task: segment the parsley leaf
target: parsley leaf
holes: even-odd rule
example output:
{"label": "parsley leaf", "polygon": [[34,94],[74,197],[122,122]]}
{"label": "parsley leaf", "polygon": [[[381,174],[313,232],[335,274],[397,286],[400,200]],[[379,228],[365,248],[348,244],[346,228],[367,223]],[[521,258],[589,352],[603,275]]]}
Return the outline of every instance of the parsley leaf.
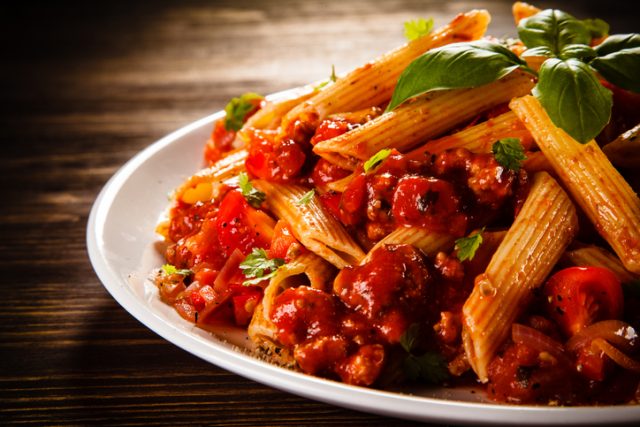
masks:
{"label": "parsley leaf", "polygon": [[408,327],[402,335],[400,339],[400,343],[403,348],[407,353],[411,353],[414,349],[417,343],[421,328],[419,323],[413,323]]}
{"label": "parsley leaf", "polygon": [[427,20],[420,18],[419,19],[406,21],[404,24],[404,34],[406,38],[410,41],[414,40],[430,33],[433,27],[434,23],[432,17]]}
{"label": "parsley leaf", "polygon": [[239,174],[239,184],[242,194],[250,205],[255,208],[259,208],[266,198],[266,194],[254,188],[250,182],[248,176],[244,171]]}
{"label": "parsley leaf", "polygon": [[246,93],[238,97],[232,98],[225,107],[225,112],[226,114],[224,124],[226,131],[237,131],[241,129],[247,114],[256,108],[256,102],[264,99],[261,95],[254,93]]}
{"label": "parsley leaf", "polygon": [[296,204],[300,206],[305,205],[307,205],[313,198],[315,194],[315,189],[311,189],[311,190],[304,194],[301,198],[297,200]]}
{"label": "parsley leaf", "polygon": [[276,275],[278,268],[285,264],[284,259],[278,258],[269,259],[264,249],[258,248],[254,248],[251,254],[250,254],[240,263],[239,267],[247,279],[250,279],[243,282],[244,286],[258,284],[264,280],[270,279]]}
{"label": "parsley leaf", "polygon": [[495,142],[492,147],[492,151],[496,160],[501,166],[514,171],[519,171],[521,166],[521,162],[527,158],[524,153],[524,149],[520,142],[520,138],[504,138]]}
{"label": "parsley leaf", "polygon": [[480,231],[470,236],[457,239],[455,242],[455,246],[457,249],[457,256],[460,261],[471,260],[473,259],[477,250],[483,242],[482,234],[484,231],[484,226]]}
{"label": "parsley leaf", "polygon": [[337,81],[337,77],[335,71],[335,65],[332,65],[332,71],[330,76],[328,79],[321,82],[314,87],[315,90],[319,90],[326,86],[330,83],[334,83]]}
{"label": "parsley leaf", "polygon": [[411,354],[404,360],[403,367],[405,373],[409,379],[414,381],[421,380],[434,384],[440,384],[449,378],[449,372],[447,368],[445,359],[439,353],[433,352],[427,352],[419,357]]}
{"label": "parsley leaf", "polygon": [[364,170],[366,174],[371,170],[376,167],[386,159],[391,153],[392,149],[382,149],[369,158],[364,164]]}
{"label": "parsley leaf", "polygon": [[174,265],[168,264],[164,264],[161,268],[164,274],[168,275],[172,275],[176,274],[178,275],[187,276],[192,275],[193,271],[189,269],[177,269]]}
{"label": "parsley leaf", "polygon": [[402,347],[407,353],[407,355],[403,362],[403,370],[407,378],[413,381],[423,380],[429,383],[438,384],[448,379],[449,375],[445,360],[439,353],[433,352],[427,352],[418,357],[412,353],[417,348],[421,332],[421,325],[418,323],[412,323],[405,331],[399,340]]}

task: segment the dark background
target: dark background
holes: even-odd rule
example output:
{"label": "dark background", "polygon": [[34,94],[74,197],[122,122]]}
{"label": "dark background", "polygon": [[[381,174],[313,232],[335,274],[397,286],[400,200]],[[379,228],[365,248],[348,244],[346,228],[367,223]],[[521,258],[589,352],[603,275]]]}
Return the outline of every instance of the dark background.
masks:
{"label": "dark background", "polygon": [[[487,7],[493,15],[490,35],[516,35],[510,13],[511,1],[324,1],[177,1],[133,2],[41,1],[3,2],[0,8],[0,196],[0,424],[85,424],[338,425],[406,425],[410,423],[354,412],[300,398],[242,378],[204,362],[156,336],[123,310],[106,292],[92,270],[85,249],[85,227],[91,204],[109,177],[135,153],[172,130],[222,108],[230,98],[246,91],[269,93],[328,77],[333,63],[341,74],[402,43],[402,25],[405,20],[433,16],[439,26],[458,13],[473,7]],[[639,31],[637,1],[537,2],[540,7],[557,6],[581,18],[600,17],[611,23],[613,33]]]}

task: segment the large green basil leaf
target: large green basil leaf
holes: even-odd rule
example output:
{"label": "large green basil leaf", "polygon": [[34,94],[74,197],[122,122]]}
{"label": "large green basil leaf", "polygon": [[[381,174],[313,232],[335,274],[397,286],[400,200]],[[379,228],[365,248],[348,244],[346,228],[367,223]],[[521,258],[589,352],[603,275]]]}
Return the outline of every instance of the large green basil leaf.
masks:
{"label": "large green basil leaf", "polygon": [[622,88],[636,92],[640,92],[640,34],[622,34],[609,36],[604,42],[595,48],[595,50],[598,56],[589,63],[594,68],[608,81]]}
{"label": "large green basil leaf", "polygon": [[482,41],[455,43],[428,51],[416,59],[404,70],[399,79],[388,107],[386,111],[390,111],[410,98],[431,91],[438,90],[475,87],[490,83],[501,78],[519,67],[526,67],[526,63],[508,49],[500,44]]}
{"label": "large green basil leaf", "polygon": [[595,50],[600,57],[615,53],[625,49],[640,47],[640,34],[634,33],[628,34],[618,34],[612,35],[605,39],[602,43],[595,47]]}
{"label": "large green basil leaf", "polygon": [[597,56],[595,50],[589,46],[581,44],[571,44],[563,47],[560,56],[561,59],[565,59],[574,58],[581,60],[583,62],[587,62]]}
{"label": "large green basil leaf", "polygon": [[575,59],[562,60],[553,58],[545,61],[542,65],[539,72],[539,81],[532,91],[548,114],[554,124],[564,130],[575,139],[582,143],[586,143],[598,135],[610,119],[612,103],[612,95],[610,91],[602,86],[589,66]]}
{"label": "large green basil leaf", "polygon": [[530,17],[521,20],[518,26],[518,31],[519,37],[528,48],[546,47],[551,54],[547,56],[559,56],[564,47],[571,44],[589,44],[591,40],[591,32],[585,23],[562,11],[554,9],[546,9]]}

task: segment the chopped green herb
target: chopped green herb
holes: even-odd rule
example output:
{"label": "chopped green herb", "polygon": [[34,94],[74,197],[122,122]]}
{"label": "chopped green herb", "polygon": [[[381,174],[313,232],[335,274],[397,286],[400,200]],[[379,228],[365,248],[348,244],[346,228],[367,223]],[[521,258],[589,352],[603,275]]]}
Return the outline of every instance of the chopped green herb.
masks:
{"label": "chopped green herb", "polygon": [[226,114],[224,124],[227,131],[238,131],[244,123],[247,114],[256,108],[256,101],[264,99],[261,95],[254,93],[246,93],[238,97],[232,98],[230,102],[225,107],[225,112]]}
{"label": "chopped green herb", "polygon": [[414,40],[430,33],[433,27],[434,23],[432,18],[427,19],[419,18],[420,19],[406,21],[404,24],[404,34],[406,38],[410,41]]}
{"label": "chopped green herb", "polygon": [[427,352],[419,356],[414,355],[413,353],[418,345],[421,333],[421,327],[419,323],[412,323],[405,331],[400,339],[401,346],[406,351],[407,355],[403,362],[403,370],[408,379],[415,381],[422,380],[429,383],[438,384],[448,379],[449,375],[444,358],[439,354],[435,352]]}
{"label": "chopped green herb", "polygon": [[504,138],[495,142],[492,147],[492,151],[496,160],[501,166],[514,171],[518,171],[521,166],[521,161],[526,159],[523,146],[521,144],[519,138]]}
{"label": "chopped green herb", "polygon": [[444,357],[438,353],[434,352],[427,352],[420,356],[409,354],[405,360],[404,359],[403,368],[405,374],[410,380],[415,381],[422,380],[432,384],[440,384],[449,378],[449,372]]}
{"label": "chopped green herb", "polygon": [[414,349],[417,343],[420,333],[421,328],[419,323],[413,323],[408,327],[402,335],[400,339],[400,343],[403,348],[407,353],[411,353]]}
{"label": "chopped green herb", "polygon": [[455,246],[457,249],[457,256],[460,261],[471,260],[473,259],[477,250],[483,242],[482,234],[484,231],[484,226],[480,231],[470,236],[457,239],[455,242]]}
{"label": "chopped green herb", "polygon": [[312,189],[304,194],[296,203],[296,204],[300,206],[303,205],[307,205],[313,198],[315,194],[315,189]]}
{"label": "chopped green herb", "polygon": [[254,188],[250,182],[248,176],[245,172],[241,172],[238,177],[239,177],[239,186],[241,190],[242,194],[250,205],[255,208],[259,208],[266,199],[266,194]]}
{"label": "chopped green herb", "polygon": [[168,264],[164,264],[161,269],[162,269],[163,273],[167,275],[173,275],[175,274],[184,276],[188,276],[194,273],[193,272],[193,271],[189,269],[177,269],[174,265]]}
{"label": "chopped green herb", "polygon": [[315,90],[319,90],[326,86],[331,82],[335,83],[337,81],[337,77],[335,71],[335,65],[332,65],[332,71],[330,76],[328,79],[321,82],[314,87]]}
{"label": "chopped green herb", "polygon": [[391,149],[382,149],[368,159],[364,164],[364,168],[365,174],[376,167],[386,159],[391,153]]}
{"label": "chopped green herb", "polygon": [[285,264],[284,259],[278,258],[269,259],[266,252],[266,250],[259,248],[254,248],[251,254],[250,254],[241,262],[239,266],[245,276],[249,280],[243,281],[244,286],[258,284],[264,280],[267,280],[275,276],[278,268]]}

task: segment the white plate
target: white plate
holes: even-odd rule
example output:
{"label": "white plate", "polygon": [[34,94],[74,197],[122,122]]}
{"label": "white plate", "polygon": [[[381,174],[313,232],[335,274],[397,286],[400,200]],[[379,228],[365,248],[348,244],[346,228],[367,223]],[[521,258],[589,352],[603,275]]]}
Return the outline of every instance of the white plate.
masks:
{"label": "white plate", "polygon": [[[147,280],[150,271],[164,263],[156,247],[160,240],[154,232],[155,225],[168,203],[167,194],[202,166],[203,145],[211,131],[213,122],[224,114],[220,112],[195,122],[159,140],[134,157],[113,176],[100,193],[91,211],[87,232],[88,252],[95,271],[108,291],[134,317],[168,341],[209,362],[245,377],[294,394],[344,407],[383,415],[424,421],[475,424],[527,424],[531,425],[616,423],[640,421],[640,405],[566,408],[499,405],[483,402],[483,392],[473,393],[468,389],[425,388],[398,393],[351,386],[302,374],[275,366],[253,357],[235,346],[245,336],[222,330],[216,335],[200,330],[181,318],[173,309],[159,300],[155,286]],[[291,96],[293,91],[273,95],[271,99]]]}

